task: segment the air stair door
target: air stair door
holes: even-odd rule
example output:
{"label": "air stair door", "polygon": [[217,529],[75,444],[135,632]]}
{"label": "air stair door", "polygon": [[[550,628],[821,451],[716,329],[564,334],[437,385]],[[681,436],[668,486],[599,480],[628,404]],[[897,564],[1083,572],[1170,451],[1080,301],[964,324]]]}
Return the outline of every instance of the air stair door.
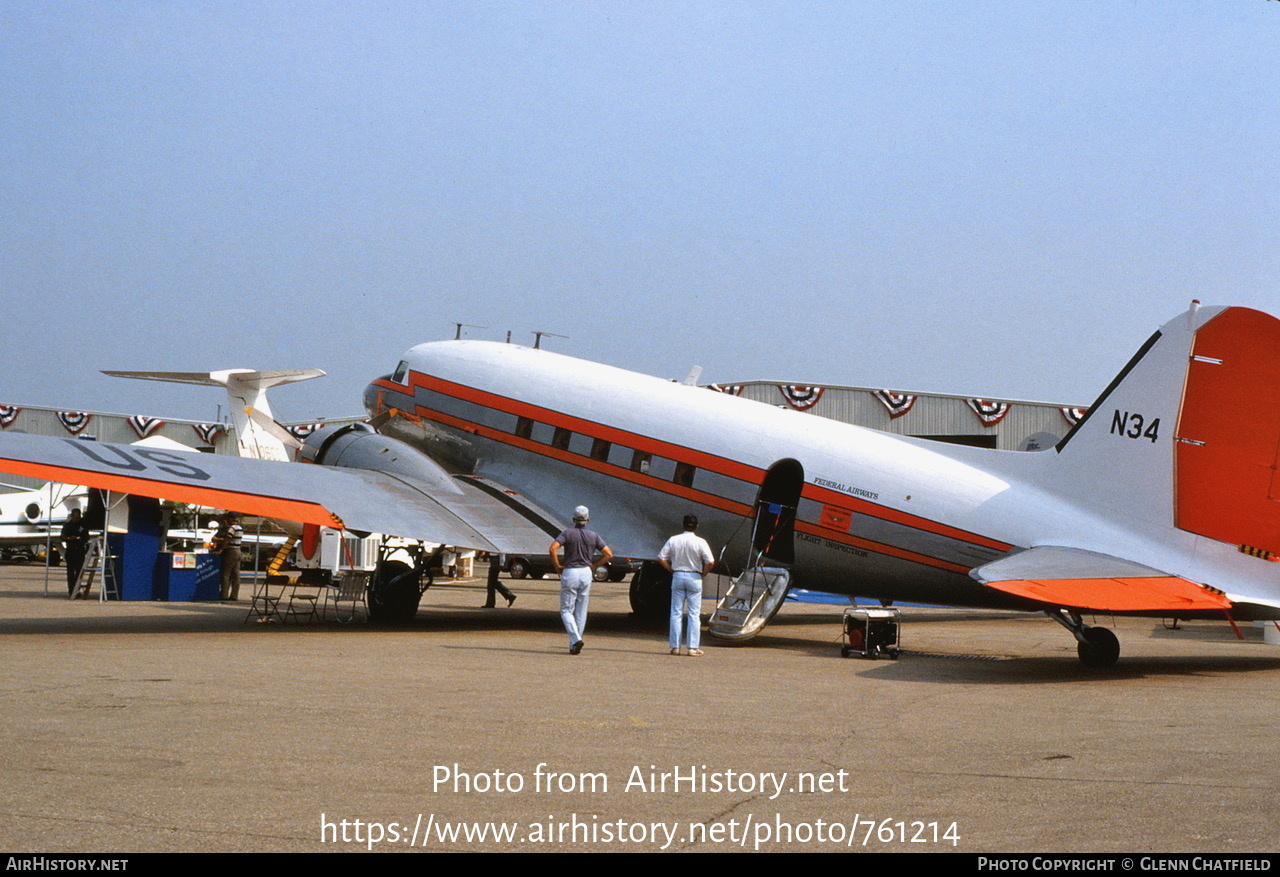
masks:
{"label": "air stair door", "polygon": [[797,507],[803,483],[803,468],[797,460],[785,459],[777,462],[766,473],[755,505],[752,536],[743,572],[732,580],[713,612],[709,630],[711,635],[721,639],[742,641],[757,635],[781,605],[791,584],[791,566],[794,561],[794,530]]}

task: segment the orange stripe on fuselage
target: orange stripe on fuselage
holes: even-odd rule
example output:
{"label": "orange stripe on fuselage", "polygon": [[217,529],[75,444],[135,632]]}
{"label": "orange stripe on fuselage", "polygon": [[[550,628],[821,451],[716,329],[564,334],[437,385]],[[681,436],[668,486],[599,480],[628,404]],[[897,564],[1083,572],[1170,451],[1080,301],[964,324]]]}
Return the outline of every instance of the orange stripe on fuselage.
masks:
{"label": "orange stripe on fuselage", "polygon": [[420,415],[434,421],[474,435],[604,474],[740,515],[747,516],[752,512],[751,506],[661,479],[623,467],[590,458],[459,418],[421,406],[416,407]]}
{"label": "orange stripe on fuselage", "polygon": [[[691,465],[756,486],[762,482],[765,470],[723,457],[652,438],[410,370],[408,387],[381,378],[373,384],[409,396],[415,387],[574,432],[589,438],[596,438]],[[462,431],[545,456],[743,516],[751,515],[750,506],[660,479],[619,466],[556,448],[422,406],[414,401],[415,413]],[[874,518],[999,551],[1009,551],[1012,545],[806,482],[802,497],[843,507]],[[969,567],[814,526],[811,534],[860,548],[962,573]]]}
{"label": "orange stripe on fuselage", "polygon": [[[726,458],[656,439],[485,391],[411,371],[409,375],[411,385],[510,414],[562,428],[593,438],[601,439],[667,458],[681,461],[740,480],[758,484],[764,473],[761,469]],[[405,392],[405,388],[390,382],[376,381],[377,385]]]}
{"label": "orange stripe on fuselage", "polygon": [[966,574],[972,568],[941,559],[857,537],[847,533],[835,532],[827,528],[798,520],[795,527],[798,532],[873,552],[878,554],[895,557],[917,563],[961,574]]}
{"label": "orange stripe on fuselage", "polygon": [[193,485],[180,484],[24,461],[11,460],[7,469],[15,474],[56,482],[73,484],[217,508],[227,509],[284,520],[315,524],[341,529],[342,522],[322,506],[314,503]]}
{"label": "orange stripe on fuselage", "polygon": [[[588,458],[457,418],[443,413],[420,408],[429,417],[442,424],[570,464],[615,477],[674,496],[713,507],[748,518],[753,510],[750,506],[628,469]],[[969,567],[839,532],[798,520],[796,524],[797,531],[865,550],[963,574],[968,572]]]}
{"label": "orange stripe on fuselage", "polygon": [[1012,545],[967,531],[925,519],[834,490],[807,483],[803,487],[802,497],[821,503],[841,507],[847,510],[976,545],[1006,552],[1012,549]]}

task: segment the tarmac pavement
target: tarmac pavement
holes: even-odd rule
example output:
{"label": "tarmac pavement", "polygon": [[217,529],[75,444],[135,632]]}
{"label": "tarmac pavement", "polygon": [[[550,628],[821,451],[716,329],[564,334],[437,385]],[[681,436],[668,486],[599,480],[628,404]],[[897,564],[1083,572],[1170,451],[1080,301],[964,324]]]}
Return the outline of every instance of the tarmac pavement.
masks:
{"label": "tarmac pavement", "polygon": [[595,584],[584,652],[571,657],[557,616],[555,581],[510,582],[520,597],[514,607],[485,610],[483,583],[442,583],[425,594],[418,620],[404,628],[244,623],[248,605],[68,602],[58,569],[44,598],[42,566],[0,565],[0,849],[16,852],[435,850],[670,850],[1060,852],[1273,852],[1280,809],[1280,750],[1275,727],[1280,691],[1280,647],[1263,644],[1256,628],[1238,642],[1225,624],[1196,624],[1173,632],[1148,619],[1101,619],[1121,636],[1121,663],[1106,673],[1082,668],[1067,631],[1040,615],[904,609],[900,661],[840,658],[840,607],[792,604],[749,646],[723,647],[704,637],[705,657],[670,657],[664,630],[639,625],[629,615],[626,585]]}

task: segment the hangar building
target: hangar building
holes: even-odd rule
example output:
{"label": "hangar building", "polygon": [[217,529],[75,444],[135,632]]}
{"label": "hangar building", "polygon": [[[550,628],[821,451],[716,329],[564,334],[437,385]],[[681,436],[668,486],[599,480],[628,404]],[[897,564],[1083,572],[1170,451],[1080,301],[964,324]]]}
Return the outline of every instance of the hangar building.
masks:
{"label": "hangar building", "polygon": [[1031,401],[894,391],[865,387],[826,385],[802,385],[765,381],[751,381],[734,384],[712,384],[710,388],[760,402],[896,434],[1004,450],[1039,450],[1056,444],[1086,412],[1088,408]]}

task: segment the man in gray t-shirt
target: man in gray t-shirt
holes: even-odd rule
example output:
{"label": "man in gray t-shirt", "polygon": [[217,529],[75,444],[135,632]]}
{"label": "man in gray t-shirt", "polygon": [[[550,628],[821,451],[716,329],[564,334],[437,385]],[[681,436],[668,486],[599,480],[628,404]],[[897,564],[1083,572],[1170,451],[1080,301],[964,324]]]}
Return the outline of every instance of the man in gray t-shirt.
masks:
{"label": "man in gray t-shirt", "polygon": [[[578,506],[573,515],[574,527],[561,532],[548,549],[553,566],[561,575],[560,614],[569,639],[569,653],[575,655],[582,651],[592,573],[594,569],[607,563],[613,553],[599,535],[586,527],[590,511],[584,506]],[[601,555],[598,561],[593,558],[597,550]],[[560,557],[562,547],[565,552],[563,563]]]}

